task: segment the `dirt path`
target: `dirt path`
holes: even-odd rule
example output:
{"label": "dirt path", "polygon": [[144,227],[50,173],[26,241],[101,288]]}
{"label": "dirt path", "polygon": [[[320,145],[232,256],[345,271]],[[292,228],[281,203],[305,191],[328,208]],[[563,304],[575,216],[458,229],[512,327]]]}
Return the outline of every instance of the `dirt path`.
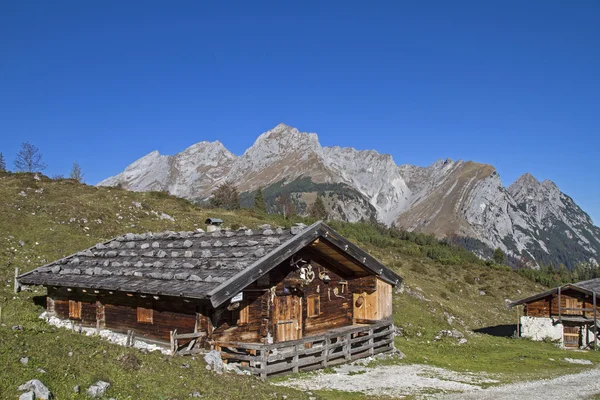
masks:
{"label": "dirt path", "polygon": [[474,373],[461,373],[424,365],[399,365],[370,368],[355,364],[339,366],[333,374],[320,372],[306,377],[291,379],[276,384],[306,390],[315,390],[328,389],[352,392],[360,392],[370,395],[386,395],[399,398],[413,394],[418,397],[448,400],[459,399],[489,399],[496,400],[503,399],[514,400],[565,399],[585,399],[600,393],[600,369],[593,369],[581,373],[564,376],[552,379],[511,384],[484,389],[480,388],[482,384],[498,382],[486,374]]}
{"label": "dirt path", "polygon": [[492,400],[509,399],[529,400],[548,399],[587,399],[594,395],[600,394],[600,369],[593,369],[582,373],[567,375],[552,379],[510,384],[492,388],[479,390],[475,392],[464,393],[448,396],[441,396],[440,399],[448,400],[455,399],[479,399],[483,398]]}

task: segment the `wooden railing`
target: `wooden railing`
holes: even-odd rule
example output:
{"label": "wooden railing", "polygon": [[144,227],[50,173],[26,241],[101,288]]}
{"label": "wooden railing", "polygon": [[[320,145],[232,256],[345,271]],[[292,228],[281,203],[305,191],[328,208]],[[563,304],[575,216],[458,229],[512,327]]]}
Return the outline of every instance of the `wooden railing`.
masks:
{"label": "wooden railing", "polygon": [[321,335],[307,337],[299,340],[270,344],[230,342],[215,342],[216,347],[221,353],[223,359],[229,362],[237,362],[241,364],[241,368],[259,376],[263,379],[273,375],[312,370],[323,368],[394,350],[394,329],[391,321],[363,321],[366,325],[344,327],[330,330]]}

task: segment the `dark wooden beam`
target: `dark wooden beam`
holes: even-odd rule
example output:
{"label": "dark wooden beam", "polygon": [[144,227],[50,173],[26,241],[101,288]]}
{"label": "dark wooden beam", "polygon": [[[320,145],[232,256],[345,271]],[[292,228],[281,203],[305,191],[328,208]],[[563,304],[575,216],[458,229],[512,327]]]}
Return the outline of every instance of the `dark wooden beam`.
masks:
{"label": "dark wooden beam", "polygon": [[335,249],[345,256],[351,258],[358,264],[363,266],[371,272],[377,275],[382,279],[393,285],[401,284],[402,278],[366,252],[345,238],[324,223],[319,229],[321,238]]}
{"label": "dark wooden beam", "polygon": [[334,272],[341,276],[357,276],[356,272],[343,265],[343,264],[324,255],[317,250],[319,249],[311,248],[310,246],[303,250],[310,258],[314,259],[317,263],[322,264]]}

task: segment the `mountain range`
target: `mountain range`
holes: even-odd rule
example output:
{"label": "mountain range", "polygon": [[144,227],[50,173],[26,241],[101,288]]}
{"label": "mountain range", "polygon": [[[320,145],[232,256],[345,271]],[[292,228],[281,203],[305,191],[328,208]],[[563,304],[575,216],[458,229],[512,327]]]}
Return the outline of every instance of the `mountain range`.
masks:
{"label": "mountain range", "polygon": [[219,184],[229,181],[239,189],[244,206],[252,206],[254,192],[259,188],[263,189],[270,211],[276,211],[275,198],[281,194],[290,194],[298,213],[305,214],[318,195],[322,195],[331,218],[353,222],[364,220],[375,221],[407,230],[428,233],[460,243],[482,257],[490,257],[494,248],[502,248],[512,265],[536,267],[542,264],[563,264],[572,269],[580,261],[597,265],[600,260],[600,230],[577,204],[549,180],[540,182],[527,172],[506,188],[493,166],[469,161],[440,160],[429,166],[397,165],[391,156],[371,150],[321,146],[316,133],[304,133],[283,123],[260,135],[252,146],[239,157],[232,153],[219,141],[198,143],[173,156],[160,155],[156,150],[130,164],[122,173],[99,182],[99,186],[117,186],[136,191],[167,191],[173,195],[199,202],[206,201]]}

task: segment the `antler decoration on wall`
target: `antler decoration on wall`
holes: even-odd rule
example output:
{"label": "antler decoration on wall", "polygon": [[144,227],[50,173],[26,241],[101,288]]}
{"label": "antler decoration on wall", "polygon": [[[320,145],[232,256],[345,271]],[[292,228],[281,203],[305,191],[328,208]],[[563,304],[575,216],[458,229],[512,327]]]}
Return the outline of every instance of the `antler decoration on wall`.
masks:
{"label": "antler decoration on wall", "polygon": [[311,264],[301,258],[297,260],[293,257],[290,260],[290,265],[295,267],[300,270],[300,278],[308,283],[312,282],[315,277],[315,273]]}

